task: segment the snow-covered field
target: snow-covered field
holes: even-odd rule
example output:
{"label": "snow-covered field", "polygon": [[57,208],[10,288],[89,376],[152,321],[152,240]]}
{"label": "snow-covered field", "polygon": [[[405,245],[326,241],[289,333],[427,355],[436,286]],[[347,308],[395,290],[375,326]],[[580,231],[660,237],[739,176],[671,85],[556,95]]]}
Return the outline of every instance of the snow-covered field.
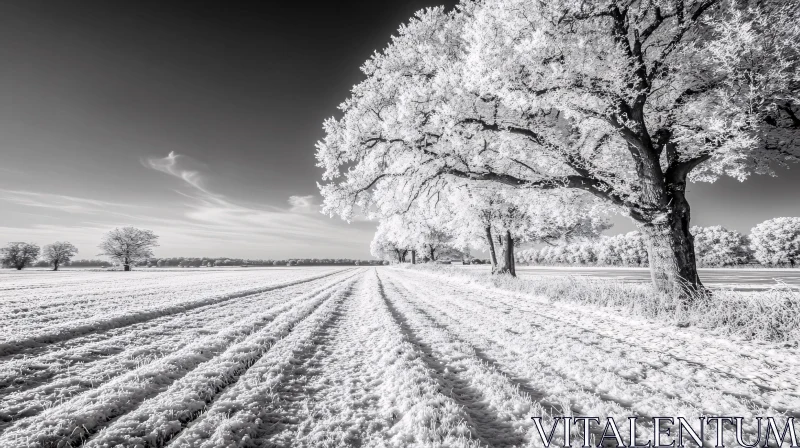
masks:
{"label": "snow-covered field", "polygon": [[800,415],[800,351],[793,347],[727,338],[692,328],[678,328],[586,307],[471,285],[443,276],[403,268],[236,269],[215,271],[8,273],[0,274],[0,310],[4,317],[0,339],[0,447],[206,447],[261,446],[301,447],[340,446],[542,446],[530,417],[571,415],[608,416],[775,416]]}

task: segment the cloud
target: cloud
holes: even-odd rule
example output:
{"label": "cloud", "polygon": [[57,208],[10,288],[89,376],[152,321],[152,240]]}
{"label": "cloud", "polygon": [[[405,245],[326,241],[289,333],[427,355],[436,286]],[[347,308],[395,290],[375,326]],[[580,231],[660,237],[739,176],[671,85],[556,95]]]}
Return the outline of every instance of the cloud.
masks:
{"label": "cloud", "polygon": [[78,214],[92,214],[108,212],[110,208],[132,207],[130,205],[64,195],[53,194],[28,191],[0,189],[0,200],[10,202],[18,205],[56,210],[69,213]]}
{"label": "cloud", "polygon": [[301,196],[294,195],[289,197],[288,202],[290,206],[290,212],[304,213],[313,212],[317,206],[316,201],[314,195]]}
{"label": "cloud", "polygon": [[190,201],[184,213],[185,222],[172,224],[188,233],[192,233],[199,237],[227,239],[265,245],[297,245],[323,244],[340,247],[356,244],[366,245],[365,231],[330,219],[316,212],[319,206],[314,195],[293,195],[288,198],[288,208],[261,204],[249,204],[232,200],[226,196],[212,191],[208,186],[208,177],[198,169],[188,168],[187,164],[196,163],[192,159],[171,151],[166,157],[145,159],[143,165],[180,179],[193,188],[192,192],[176,192]]}
{"label": "cloud", "polygon": [[143,165],[150,168],[170,175],[181,179],[194,188],[207,194],[212,195],[205,186],[205,181],[203,175],[197,170],[178,167],[179,163],[182,165],[189,160],[187,156],[177,154],[172,150],[166,157],[160,158],[147,158],[142,160]]}

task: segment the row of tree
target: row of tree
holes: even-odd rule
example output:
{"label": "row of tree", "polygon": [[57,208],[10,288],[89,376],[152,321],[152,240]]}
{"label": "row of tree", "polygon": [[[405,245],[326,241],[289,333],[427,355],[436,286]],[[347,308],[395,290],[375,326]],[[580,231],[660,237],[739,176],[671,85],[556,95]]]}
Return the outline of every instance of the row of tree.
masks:
{"label": "row of tree", "polygon": [[[318,165],[323,168],[324,212],[350,220],[358,209],[382,222],[372,248],[376,254],[423,250],[437,239],[427,229],[444,233],[457,248],[476,243],[492,251],[495,240],[512,261],[515,241],[543,239],[539,234],[567,239],[584,228],[577,221],[598,222],[595,213],[619,212],[632,218],[644,239],[655,289],[688,299],[701,288],[685,186],[691,181],[713,181],[727,175],[743,181],[752,174],[775,174],[774,169],[800,160],[800,17],[796,2],[751,0],[597,1],[462,0],[452,12],[439,7],[418,12],[382,52],[377,53],[362,66],[366,79],[352,88],[352,96],[342,103],[343,116],[325,121],[326,137],[316,145]],[[477,243],[475,227],[487,230],[483,243]],[[534,229],[527,223],[539,220],[546,225]],[[566,217],[570,225],[553,222]]]}
{"label": "row of tree", "polygon": [[[112,262],[121,266],[127,271],[134,266],[167,267],[262,266],[311,266],[334,265],[378,265],[383,264],[381,260],[330,259],[290,259],[282,260],[229,258],[225,257],[213,258],[188,258],[184,257],[158,258],[153,257],[152,249],[157,246],[157,236],[151,231],[127,227],[112,230],[105,235],[99,247],[102,251],[101,255],[109,256]],[[51,267],[56,270],[63,266],[82,267],[111,267],[112,263],[101,260],[71,260],[78,252],[77,248],[69,242],[56,242],[42,248],[32,243],[12,242],[0,250],[0,262],[3,266],[20,270],[28,266]]]}
{"label": "row of tree", "polygon": [[[124,271],[129,271],[131,267],[142,261],[152,257],[152,249],[157,246],[158,237],[152,231],[128,227],[114,229],[105,234],[99,246],[102,255],[109,257],[113,262],[123,266]],[[37,264],[37,260],[47,266],[52,266],[53,270],[57,270],[62,266],[70,265],[73,257],[78,253],[78,249],[72,244],[68,242],[57,242],[45,246],[43,250],[35,244],[22,242],[12,242],[0,250],[0,263],[4,267],[14,268],[18,270]],[[99,260],[81,260],[72,265],[81,266],[94,266]]]}
{"label": "row of tree", "polygon": [[[464,183],[453,183],[441,194],[426,201],[415,201],[412,213],[390,215],[381,221],[371,244],[371,253],[377,258],[399,262],[437,261],[441,258],[468,258],[472,249],[488,251],[493,272],[515,274],[515,247],[528,242],[548,242],[595,237],[610,225],[601,215],[576,213],[590,204],[578,208],[566,206],[591,198],[565,191],[556,198],[554,194],[543,195],[533,191],[524,197],[507,188],[478,188]],[[554,201],[560,201],[559,207],[550,208]]]}
{"label": "row of tree", "polygon": [[[747,236],[720,226],[702,227],[695,226],[690,229],[694,239],[698,265],[702,267],[718,267],[742,265],[757,262],[765,266],[784,266],[795,267],[800,258],[800,218],[774,218],[759,224],[751,230],[751,234]],[[634,231],[626,234],[607,237],[592,241],[577,242],[521,251],[517,259],[524,263],[547,265],[587,265],[648,267],[648,259],[646,243],[642,234]]]}

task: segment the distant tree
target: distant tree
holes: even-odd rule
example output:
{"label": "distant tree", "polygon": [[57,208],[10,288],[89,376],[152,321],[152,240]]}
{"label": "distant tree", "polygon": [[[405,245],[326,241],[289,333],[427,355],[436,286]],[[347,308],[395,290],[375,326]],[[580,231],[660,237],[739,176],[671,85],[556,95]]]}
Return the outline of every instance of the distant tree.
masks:
{"label": "distant tree", "polygon": [[107,233],[99,246],[103,252],[102,255],[106,255],[118,262],[122,265],[125,271],[130,271],[132,265],[140,261],[148,258],[152,256],[152,248],[158,246],[157,241],[158,237],[152,231],[128,227],[117,228]]}
{"label": "distant tree", "polygon": [[738,232],[729,230],[721,226],[701,227],[695,226],[690,229],[694,237],[698,264],[702,266],[717,267],[744,264],[750,259],[750,253],[746,237]]}
{"label": "distant tree", "polygon": [[755,258],[761,263],[767,265],[775,265],[789,263],[791,267],[795,267],[797,262],[800,258],[800,217],[779,217],[762,222],[753,228],[750,236]]}
{"label": "distant tree", "polygon": [[53,270],[57,271],[60,266],[69,263],[74,256],[78,253],[78,249],[75,246],[68,242],[56,242],[44,247],[42,256],[47,263],[53,266]]}
{"label": "distant tree", "polygon": [[40,252],[39,246],[30,243],[18,242],[11,242],[4,248],[0,250],[0,261],[5,266],[12,267],[18,270],[20,270],[34,263],[38,257]]}
{"label": "distant tree", "polygon": [[101,260],[76,260],[69,263],[71,267],[110,267],[113,265],[107,261]]}

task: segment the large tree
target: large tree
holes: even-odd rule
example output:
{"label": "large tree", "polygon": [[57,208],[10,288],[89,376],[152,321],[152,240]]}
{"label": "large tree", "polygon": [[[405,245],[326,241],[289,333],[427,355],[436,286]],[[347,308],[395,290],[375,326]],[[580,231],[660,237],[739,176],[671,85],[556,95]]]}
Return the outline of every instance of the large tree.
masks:
{"label": "large tree", "polygon": [[152,248],[157,246],[158,237],[152,231],[148,230],[139,229],[132,227],[115,228],[105,235],[99,247],[103,251],[101,255],[105,255],[122,265],[125,271],[130,271],[132,265],[140,261],[148,259],[153,256]]}
{"label": "large tree", "polygon": [[795,267],[800,258],[800,217],[778,217],[763,222],[752,228],[750,236],[755,258],[764,265],[776,265],[788,263],[791,267]]}
{"label": "large tree", "polygon": [[646,236],[653,282],[658,290],[677,294],[702,287],[696,268],[686,183],[691,180],[711,181],[725,174],[743,181],[750,173],[772,173],[772,167],[797,160],[800,122],[797,42],[800,38],[798,8],[773,2],[724,0],[537,2],[525,0],[463,1],[454,13],[435,8],[418,13],[383,52],[375,55],[362,67],[368,79],[353,88],[353,95],[342,106],[344,117],[325,121],[326,139],[318,144],[318,160],[328,184],[321,187],[327,211],[338,210],[346,218],[355,206],[369,207],[375,199],[391,196],[400,206],[442,186],[439,179],[451,177],[500,183],[517,188],[572,189],[587,191],[632,218]]}
{"label": "large tree", "polygon": [[75,246],[68,242],[56,242],[44,247],[42,256],[48,264],[53,266],[53,270],[57,271],[61,265],[68,263],[78,252],[78,250]]}
{"label": "large tree", "polygon": [[39,256],[40,250],[39,246],[30,243],[20,242],[11,242],[4,248],[0,249],[0,263],[5,266],[12,267],[18,270],[22,270],[24,268],[33,264]]}

